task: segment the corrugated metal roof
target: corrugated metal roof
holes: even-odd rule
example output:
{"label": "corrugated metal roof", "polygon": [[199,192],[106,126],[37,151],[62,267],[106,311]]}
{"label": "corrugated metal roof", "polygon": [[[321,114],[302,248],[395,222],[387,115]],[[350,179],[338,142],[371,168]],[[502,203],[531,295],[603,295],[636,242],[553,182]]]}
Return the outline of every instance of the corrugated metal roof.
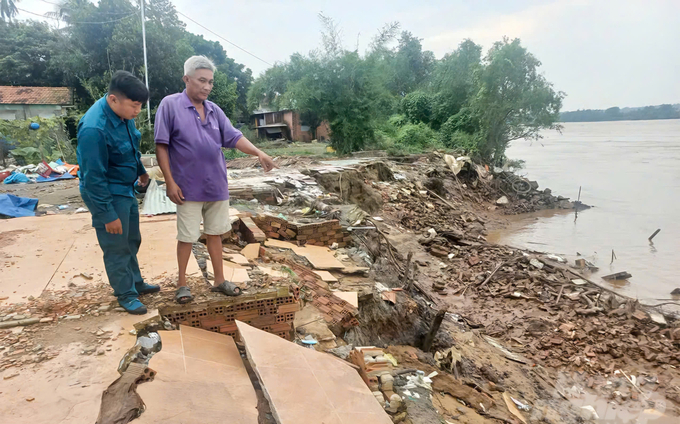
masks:
{"label": "corrugated metal roof", "polygon": [[166,184],[159,185],[156,180],[151,179],[143,201],[141,215],[155,215],[172,213],[176,213],[177,209],[175,204],[166,196]]}

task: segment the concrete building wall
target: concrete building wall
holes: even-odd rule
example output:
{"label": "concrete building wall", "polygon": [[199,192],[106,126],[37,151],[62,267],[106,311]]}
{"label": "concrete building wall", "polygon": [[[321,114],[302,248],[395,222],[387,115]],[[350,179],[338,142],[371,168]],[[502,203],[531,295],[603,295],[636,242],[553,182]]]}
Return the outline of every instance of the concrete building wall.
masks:
{"label": "concrete building wall", "polygon": [[50,118],[56,116],[62,116],[66,114],[66,109],[65,109],[58,105],[24,105],[6,104],[4,105],[0,105],[0,119],[11,120],[20,120],[29,119],[33,117]]}

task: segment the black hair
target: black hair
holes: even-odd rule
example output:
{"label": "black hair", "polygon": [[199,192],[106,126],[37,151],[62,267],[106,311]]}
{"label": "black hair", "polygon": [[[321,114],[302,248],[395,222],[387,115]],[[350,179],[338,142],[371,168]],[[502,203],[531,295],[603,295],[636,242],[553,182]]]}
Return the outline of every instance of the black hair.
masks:
{"label": "black hair", "polygon": [[109,87],[108,92],[115,95],[122,95],[133,101],[143,103],[147,102],[149,96],[149,92],[144,83],[139,79],[129,72],[120,70],[113,74]]}

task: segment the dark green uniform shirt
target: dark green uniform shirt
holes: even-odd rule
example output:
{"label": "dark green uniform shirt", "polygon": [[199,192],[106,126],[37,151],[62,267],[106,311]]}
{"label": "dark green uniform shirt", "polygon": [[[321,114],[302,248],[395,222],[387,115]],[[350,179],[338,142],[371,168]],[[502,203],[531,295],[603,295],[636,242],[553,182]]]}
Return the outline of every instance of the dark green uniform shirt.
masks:
{"label": "dark green uniform shirt", "polygon": [[134,184],[138,177],[147,173],[141,162],[139,147],[141,133],[136,129],[134,120],[124,120],[117,116],[108,104],[105,96],[94,104],[81,119],[78,125],[77,137],[78,141],[77,154],[80,169],[79,174],[81,191],[84,191],[91,200],[91,211],[93,218],[105,223],[115,221],[118,217],[112,205],[113,196],[134,197]]}

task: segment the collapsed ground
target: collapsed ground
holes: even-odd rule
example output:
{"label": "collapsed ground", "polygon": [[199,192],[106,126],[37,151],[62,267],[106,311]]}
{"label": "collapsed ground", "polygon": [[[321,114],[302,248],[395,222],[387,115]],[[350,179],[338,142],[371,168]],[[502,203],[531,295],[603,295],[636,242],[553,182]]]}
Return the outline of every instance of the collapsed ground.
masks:
{"label": "collapsed ground", "polygon": [[[345,232],[352,226],[350,245],[333,247],[347,270],[330,270],[335,281],[316,281],[331,290],[358,293],[357,325],[339,329],[326,325],[311,325],[298,319],[319,312],[302,294],[303,309],[295,318],[296,331],[290,338],[301,339],[310,336],[319,342],[318,349],[330,349],[344,357],[342,346],[378,346],[397,360],[398,368],[440,372],[423,396],[403,396],[405,408],[392,414],[394,420],[416,423],[463,422],[520,422],[506,401],[509,396],[530,407],[520,413],[527,422],[585,422],[594,417],[578,401],[598,396],[599,400],[625,417],[652,410],[677,420],[680,397],[680,350],[680,323],[587,281],[587,271],[560,263],[559,258],[486,243],[486,231],[503,222],[502,214],[574,205],[532,185],[528,192],[513,190],[513,182],[498,174],[491,178],[487,169],[466,165],[456,175],[442,157],[433,154],[397,162],[384,160],[336,167],[331,172],[305,160],[286,169],[300,171],[321,186],[324,195],[282,176],[272,183],[277,188],[273,196],[250,191],[232,202],[245,218],[271,217],[306,224],[338,218]],[[87,343],[86,354],[106,354],[108,340],[118,336],[97,329],[115,313],[109,287],[105,286],[75,287],[63,292],[48,292],[23,304],[2,306],[3,322],[39,317],[48,322],[23,327],[23,332],[5,330],[2,340],[4,379],[18,369],[36,366],[59,355],[62,346],[74,340]],[[265,292],[273,288],[305,285],[303,274],[314,266],[291,250],[269,245],[245,266],[249,280],[242,283],[246,295]],[[225,299],[210,291],[204,277],[190,280],[196,305]],[[144,298],[149,307],[163,309],[172,306],[173,282],[169,277],[161,293]],[[250,242],[239,226],[225,243],[225,258],[231,258]],[[427,351],[421,350],[436,313],[447,309],[441,328]],[[205,277],[211,278],[204,246],[198,243],[194,248]],[[247,159],[232,162],[232,169],[245,168]],[[296,244],[308,243],[297,233],[291,241]],[[265,229],[270,234],[272,220],[263,220]],[[292,237],[271,234],[264,236],[283,239]]]}

